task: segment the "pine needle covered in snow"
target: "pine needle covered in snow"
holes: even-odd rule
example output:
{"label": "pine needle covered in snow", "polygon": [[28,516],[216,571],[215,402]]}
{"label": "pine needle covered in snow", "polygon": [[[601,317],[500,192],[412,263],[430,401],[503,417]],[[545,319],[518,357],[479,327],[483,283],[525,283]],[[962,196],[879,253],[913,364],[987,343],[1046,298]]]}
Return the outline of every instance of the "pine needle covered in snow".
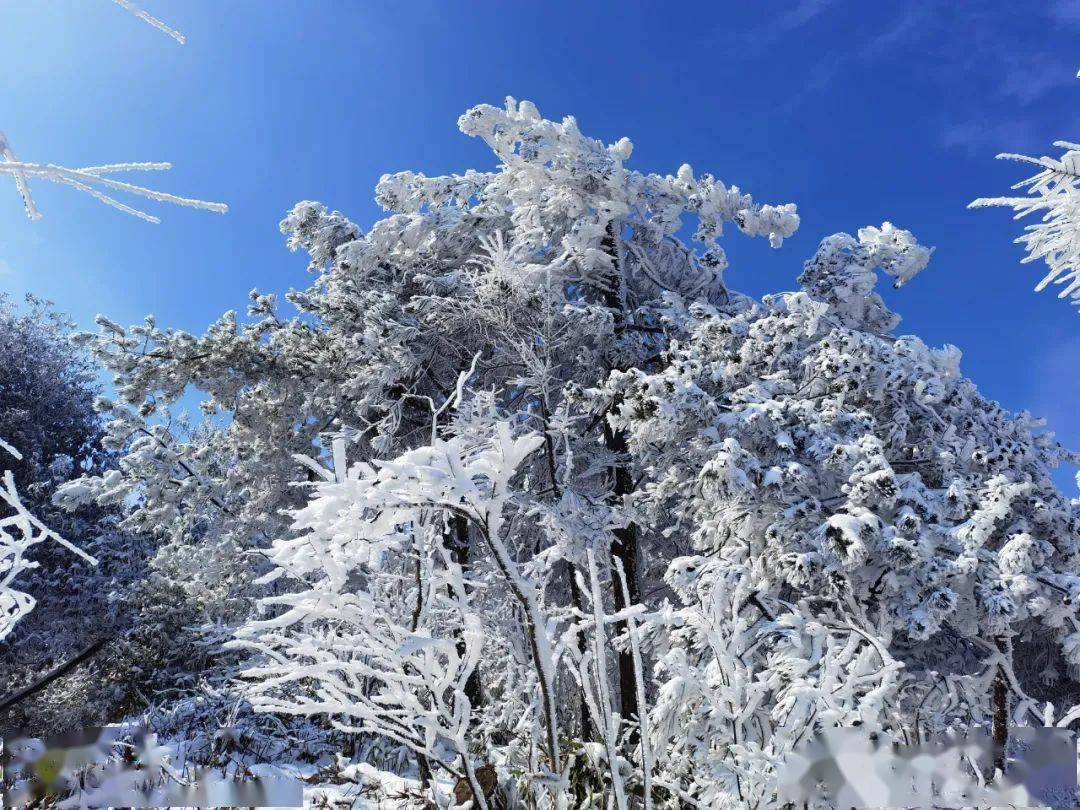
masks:
{"label": "pine needle covered in snow", "polygon": [[1054,145],[1067,151],[1058,159],[1045,156],[1038,158],[1009,153],[998,154],[998,158],[1027,163],[1040,167],[1036,174],[1014,185],[1013,189],[1027,189],[1028,196],[983,198],[973,201],[969,207],[1010,207],[1016,212],[1016,219],[1035,213],[1042,215],[1039,221],[1027,226],[1024,234],[1015,241],[1025,246],[1028,254],[1022,261],[1027,263],[1043,259],[1050,270],[1036,287],[1039,292],[1052,283],[1062,285],[1057,297],[1070,299],[1080,307],[1080,145],[1058,140]]}

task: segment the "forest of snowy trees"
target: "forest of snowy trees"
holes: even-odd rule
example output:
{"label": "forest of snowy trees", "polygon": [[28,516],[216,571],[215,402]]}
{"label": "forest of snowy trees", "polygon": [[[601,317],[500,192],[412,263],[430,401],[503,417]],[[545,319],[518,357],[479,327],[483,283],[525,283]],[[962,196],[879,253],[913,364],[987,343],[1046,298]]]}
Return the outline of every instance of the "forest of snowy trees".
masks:
{"label": "forest of snowy trees", "polygon": [[[299,201],[279,224],[287,249],[306,255],[308,284],[283,295],[252,289],[244,315],[230,309],[200,335],[161,324],[152,316],[128,327],[103,314],[87,333],[42,299],[0,300],[0,730],[45,739],[93,726],[150,727],[160,747],[142,777],[178,781],[195,765],[244,779],[271,769],[303,778],[312,806],[527,808],[783,808],[776,778],[789,753],[831,728],[858,728],[906,743],[983,728],[997,746],[988,772],[971,764],[972,780],[1000,782],[1016,756],[1015,727],[1075,729],[1080,719],[1080,498],[1055,483],[1055,470],[1080,462],[1034,414],[1008,412],[961,372],[961,351],[906,335],[876,287],[884,276],[898,289],[935,270],[932,249],[890,221],[824,236],[810,257],[789,257],[791,288],[753,299],[728,286],[725,229],[756,238],[760,251],[781,249],[801,225],[796,205],[766,203],[686,164],[669,176],[636,171],[629,138],[608,145],[582,133],[574,117],[548,121],[530,101],[467,109],[457,126],[491,150],[493,169],[437,177],[410,170],[382,176],[374,194],[386,217],[361,225],[315,201]],[[1043,217],[1020,240],[1063,297],[1080,304],[1080,146],[1060,141],[1061,159],[1041,158],[1024,196],[976,200]],[[17,162],[0,134],[0,173],[10,174],[34,218],[34,178],[66,183],[128,213],[151,219],[92,186],[216,210],[225,208],[108,180],[114,170],[163,168],[165,164],[121,164],[72,170]]]}
{"label": "forest of snowy trees", "polygon": [[[777,762],[817,729],[856,724],[910,737],[994,723],[1000,708],[1014,725],[1070,722],[1080,698],[1080,502],[1057,490],[1049,473],[1071,457],[1030,415],[1004,412],[959,372],[960,352],[894,334],[899,319],[874,290],[879,270],[903,286],[928,267],[933,251],[891,223],[827,237],[805,263],[796,289],[754,301],[725,286],[724,224],[779,247],[800,225],[794,205],[767,205],[685,165],[672,177],[632,171],[629,140],[606,146],[581,134],[574,119],[546,121],[528,101],[469,109],[458,125],[495,151],[499,169],[438,178],[410,172],[384,176],[375,194],[389,215],[366,230],[315,202],[300,202],[280,224],[290,248],[308,253],[311,286],[286,296],[295,314],[283,315],[275,296],[252,291],[245,319],[229,311],[201,337],[146,321],[126,329],[101,315],[98,333],[77,333],[43,305],[4,315],[5,433],[24,455],[5,480],[5,638],[4,681],[10,692],[96,635],[108,641],[82,668],[12,706],[21,727],[56,733],[145,711],[155,729],[199,762],[314,760],[339,751],[409,776],[440,805],[448,783],[477,806],[771,807]],[[188,390],[202,392],[201,420],[175,406]],[[78,540],[36,556],[30,546],[60,537],[47,524]],[[96,391],[95,366],[112,373],[113,397]]]}

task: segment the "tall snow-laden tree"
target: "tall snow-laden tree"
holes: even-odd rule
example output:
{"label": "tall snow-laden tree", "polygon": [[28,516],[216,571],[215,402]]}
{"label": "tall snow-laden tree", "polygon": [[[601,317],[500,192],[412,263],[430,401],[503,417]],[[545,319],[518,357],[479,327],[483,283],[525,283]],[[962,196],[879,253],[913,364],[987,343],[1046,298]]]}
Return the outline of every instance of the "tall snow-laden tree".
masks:
{"label": "tall snow-laden tree", "polygon": [[960,374],[957,348],[930,349],[916,338],[891,334],[899,320],[873,291],[876,267],[895,277],[899,287],[925,266],[930,255],[908,233],[887,225],[825,239],[800,278],[802,291],[715,306],[670,296],[666,320],[676,337],[662,370],[615,373],[599,397],[620,402],[612,420],[627,432],[631,456],[644,479],[637,501],[650,520],[691,537],[695,553],[672,560],[665,579],[678,596],[649,637],[656,656],[657,697],[651,719],[660,777],[710,807],[773,806],[775,766],[785,752],[823,727],[861,725],[916,740],[949,727],[1043,725],[1043,700],[1076,702],[1080,513],[1055,487],[1049,473],[1069,457],[1028,413],[1008,414]]}
{"label": "tall snow-laden tree", "polygon": [[[452,773],[476,807],[488,801],[482,773],[514,777],[525,799],[543,806],[718,806],[773,801],[768,780],[779,756],[803,737],[856,720],[910,733],[985,721],[1003,705],[1031,723],[1035,701],[1074,702],[1069,641],[1055,638],[1071,628],[1077,516],[1047,476],[1063,454],[1026,414],[1014,417],[983,399],[958,370],[958,353],[891,334],[899,321],[874,291],[877,267],[904,284],[926,266],[931,252],[891,225],[826,239],[800,279],[804,289],[755,303],[726,289],[723,223],[779,246],[799,223],[793,206],[767,206],[685,166],[672,176],[645,175],[628,169],[629,140],[606,146],[579,133],[575,120],[546,121],[530,103],[510,100],[505,109],[479,106],[460,118],[462,131],[488,142],[500,162],[496,170],[433,178],[406,172],[382,177],[376,198],[390,213],[367,231],[316,203],[300,202],[281,224],[291,247],[310,254],[311,286],[286,296],[296,315],[281,315],[275,297],[252,291],[247,322],[230,311],[203,336],[160,328],[153,319],[127,330],[101,317],[99,335],[81,338],[116,377],[105,442],[121,456],[117,474],[85,476],[60,491],[60,502],[123,505],[126,527],[156,532],[163,542],[152,566],[214,625],[238,625],[240,648],[251,648],[248,697],[257,707],[395,741],[413,754],[421,776]],[[206,424],[186,426],[171,415],[181,395],[202,391]],[[1040,685],[1034,665],[1057,685]]]}
{"label": "tall snow-laden tree", "polygon": [[973,201],[969,207],[1010,207],[1016,212],[1016,220],[1034,214],[1041,215],[1039,221],[1025,226],[1025,233],[1015,241],[1025,246],[1027,255],[1022,262],[1045,261],[1049,270],[1035,289],[1040,291],[1052,284],[1060,285],[1059,298],[1071,299],[1074,304],[1080,305],[1080,145],[1058,140],[1054,145],[1066,151],[1059,158],[1043,157],[1036,158],[1011,153],[1001,154],[997,158],[1019,161],[1040,167],[1036,174],[1015,185],[1013,189],[1026,189],[1029,196],[982,198]]}
{"label": "tall snow-laden tree", "polygon": [[[653,363],[666,340],[655,310],[665,289],[722,301],[725,260],[719,241],[725,221],[778,247],[799,223],[793,206],[759,206],[739,190],[683,166],[675,176],[644,175],[625,168],[630,141],[607,146],[581,135],[574,120],[544,121],[530,103],[510,102],[505,110],[482,106],[461,117],[461,129],[488,142],[502,163],[498,171],[436,178],[410,173],[385,176],[376,197],[392,214],[367,232],[314,203],[300,203],[282,223],[292,247],[308,250],[315,282],[308,290],[287,296],[302,316],[284,320],[273,297],[253,292],[248,325],[230,313],[202,337],[160,329],[153,320],[128,332],[104,319],[92,350],[117,375],[118,403],[103,403],[112,416],[107,442],[125,453],[119,476],[87,479],[61,494],[72,502],[86,496],[115,504],[148,491],[162,496],[140,500],[128,518],[130,525],[164,530],[185,586],[206,593],[204,569],[237,568],[237,549],[260,546],[288,531],[279,510],[300,505],[294,454],[310,455],[327,432],[348,436],[359,459],[399,454],[431,441],[431,402],[444,404],[460,373],[472,367],[471,388],[496,391],[497,409],[545,436],[543,452],[530,461],[532,480],[543,480],[547,509],[574,515],[571,503],[593,503],[595,531],[606,539],[596,551],[607,601],[627,600],[610,576],[611,545],[628,578],[629,601],[636,601],[641,543],[666,542],[637,527],[623,510],[633,483],[626,474],[621,438],[604,420],[574,412],[568,394],[601,384],[610,369]],[[588,560],[572,532],[551,551],[551,532],[527,524],[518,543],[540,557],[562,606],[586,602],[575,581]],[[160,416],[189,387],[207,392],[205,411],[227,418],[195,442],[179,439]],[[630,676],[615,681],[616,714],[628,721],[636,712],[637,691]],[[695,221],[698,252],[674,237],[687,214]],[[470,530],[458,542],[471,559],[479,538]],[[633,667],[632,652],[621,648],[615,656],[626,673]],[[240,573],[228,576],[235,588],[249,581]],[[220,543],[222,555],[206,549]]]}

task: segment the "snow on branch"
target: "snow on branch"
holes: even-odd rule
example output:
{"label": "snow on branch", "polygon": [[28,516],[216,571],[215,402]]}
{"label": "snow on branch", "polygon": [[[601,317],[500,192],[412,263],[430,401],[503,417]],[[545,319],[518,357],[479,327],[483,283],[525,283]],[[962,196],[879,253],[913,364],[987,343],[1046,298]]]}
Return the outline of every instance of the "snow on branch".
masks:
{"label": "snow on branch", "polygon": [[151,15],[133,3],[128,0],[114,0],[115,3],[141,20],[156,28],[169,36],[182,45],[186,42],[184,35],[169,26],[165,23]]}
{"label": "snow on branch", "polygon": [[1045,156],[1038,158],[1009,153],[998,154],[998,158],[1027,163],[1040,167],[1037,173],[1011,187],[1017,190],[1026,188],[1028,196],[980,198],[969,204],[971,208],[994,207],[1010,207],[1016,212],[1016,219],[1035,213],[1042,214],[1040,221],[1027,226],[1024,234],[1015,241],[1025,246],[1028,254],[1022,261],[1026,263],[1043,259],[1050,270],[1035,288],[1039,292],[1052,283],[1062,285],[1057,297],[1071,299],[1074,304],[1080,305],[1080,145],[1065,141],[1056,141],[1054,146],[1066,150],[1058,160]]}
{"label": "snow on branch", "polygon": [[[35,568],[37,563],[26,560],[26,552],[35,545],[47,540],[55,541],[92,565],[98,564],[95,559],[49,529],[28,510],[21,500],[15,486],[14,477],[10,470],[5,470],[0,491],[0,502],[6,504],[10,513],[0,518],[0,642],[8,635],[19,620],[33,609],[35,602],[32,596],[14,589],[11,585],[17,575],[26,570]],[[0,448],[18,459],[22,456],[10,445],[0,439]]]}
{"label": "snow on branch", "polygon": [[121,172],[142,171],[163,171],[171,168],[171,164],[163,162],[139,162],[111,164],[72,169],[50,164],[24,163],[16,158],[4,134],[0,131],[0,172],[13,176],[29,218],[36,221],[42,216],[35,203],[28,182],[30,178],[38,178],[66,185],[85,193],[105,204],[150,223],[159,224],[159,218],[122,202],[103,190],[126,193],[160,202],[222,213],[229,209],[226,204],[181,197],[108,177]]}
{"label": "snow on branch", "polygon": [[[22,163],[17,159],[4,134],[0,131],[0,173],[7,173],[13,176],[28,216],[32,221],[42,217],[36,205],[27,179],[34,177],[68,185],[87,194],[105,204],[149,222],[159,223],[160,219],[137,208],[122,202],[103,190],[117,191],[173,204],[224,213],[228,210],[226,205],[181,197],[109,178],[104,175],[130,171],[157,171],[171,169],[171,164],[160,162],[123,163],[73,169],[47,164]],[[129,0],[113,0],[116,4],[136,17],[171,37],[182,45],[187,41],[183,35]]]}

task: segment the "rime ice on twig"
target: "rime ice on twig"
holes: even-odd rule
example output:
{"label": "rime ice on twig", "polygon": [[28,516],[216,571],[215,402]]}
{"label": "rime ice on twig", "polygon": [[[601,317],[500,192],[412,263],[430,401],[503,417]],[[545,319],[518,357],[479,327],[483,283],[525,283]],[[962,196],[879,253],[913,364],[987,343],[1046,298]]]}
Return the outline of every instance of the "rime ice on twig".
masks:
{"label": "rime ice on twig", "polygon": [[[34,202],[24,173],[19,170],[12,170],[16,185],[22,197],[28,217],[32,220],[40,219],[41,215]],[[0,154],[3,158],[5,163],[15,164],[19,162],[11,149],[4,133],[0,130]]]}
{"label": "rime ice on twig", "polygon": [[[98,186],[168,203],[225,213],[227,205],[185,198],[104,177],[104,175],[127,171],[167,170],[172,166],[167,163],[122,163],[76,169],[72,169],[51,165],[22,163],[16,158],[4,134],[0,133],[0,172],[13,175],[29,218],[34,221],[42,216],[37,208],[30,190],[28,177],[36,177],[68,185],[91,196],[105,204],[149,222],[158,224],[159,218],[121,202],[100,190]],[[129,0],[113,0],[117,5],[184,45],[185,39],[182,34],[140,8]]]}
{"label": "rime ice on twig", "polygon": [[181,44],[185,44],[186,40],[183,35],[160,20],[154,17],[128,0],[114,0],[115,3],[131,13],[138,18],[168,35]]}
{"label": "rime ice on twig", "polygon": [[4,135],[0,131],[0,154],[4,159],[0,164],[0,173],[12,174],[22,196],[28,216],[32,219],[42,218],[30,193],[28,178],[37,178],[68,185],[93,197],[103,203],[151,223],[159,223],[160,219],[141,210],[121,202],[98,188],[103,187],[111,191],[119,191],[161,202],[223,213],[228,210],[227,205],[182,197],[113,179],[105,175],[131,171],[161,171],[171,169],[171,164],[163,162],[139,162],[111,164],[73,169],[53,165],[26,163],[17,160]]}
{"label": "rime ice on twig", "polygon": [[1007,206],[1015,211],[1017,219],[1036,212],[1042,215],[1039,221],[1027,226],[1024,235],[1015,240],[1026,248],[1028,255],[1023,259],[1024,263],[1044,259],[1050,270],[1035,289],[1041,291],[1052,283],[1062,285],[1057,297],[1071,299],[1074,304],[1080,305],[1080,145],[1058,140],[1054,146],[1066,150],[1059,160],[1046,156],[1036,158],[1010,153],[999,154],[996,158],[1028,163],[1040,167],[1038,173],[1014,185],[1012,189],[1026,188],[1029,196],[1015,197],[980,198],[972,202],[969,207]]}
{"label": "rime ice on twig", "polygon": [[[12,588],[11,584],[16,576],[23,571],[34,568],[37,564],[26,559],[26,552],[33,546],[46,540],[55,541],[93,565],[97,564],[96,560],[49,529],[28,511],[16,491],[14,477],[10,471],[5,470],[0,488],[0,502],[6,504],[10,513],[0,518],[0,642],[10,633],[17,621],[31,611],[36,603],[33,597]],[[20,460],[21,454],[7,443],[0,439],[0,448]]]}

